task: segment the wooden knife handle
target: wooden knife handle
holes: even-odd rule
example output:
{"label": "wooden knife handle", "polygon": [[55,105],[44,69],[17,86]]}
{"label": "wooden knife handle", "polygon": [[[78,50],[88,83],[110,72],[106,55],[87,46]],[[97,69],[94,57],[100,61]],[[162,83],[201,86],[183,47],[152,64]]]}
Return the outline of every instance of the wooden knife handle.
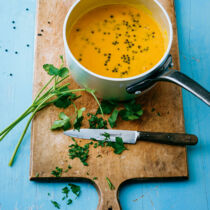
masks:
{"label": "wooden knife handle", "polygon": [[153,132],[143,132],[141,131],[137,139],[138,140],[148,141],[153,142],[161,143],[175,145],[193,145],[197,144],[198,140],[196,136],[195,135],[180,133],[171,133]]}

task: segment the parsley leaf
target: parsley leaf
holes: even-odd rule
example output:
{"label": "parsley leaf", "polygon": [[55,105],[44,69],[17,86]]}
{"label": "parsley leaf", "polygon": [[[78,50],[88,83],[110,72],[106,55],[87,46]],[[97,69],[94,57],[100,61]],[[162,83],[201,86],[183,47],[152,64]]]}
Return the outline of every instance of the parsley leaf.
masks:
{"label": "parsley leaf", "polygon": [[71,126],[70,122],[70,118],[67,116],[66,116],[62,111],[59,115],[60,120],[58,120],[54,121],[53,126],[52,124],[51,130],[55,130],[58,129],[63,128],[63,130],[66,130],[70,128]]}
{"label": "parsley leaf", "polygon": [[69,71],[69,69],[65,67],[63,67],[59,69],[59,72],[58,77],[59,75],[62,79],[63,78],[68,75]]}
{"label": "parsley leaf", "polygon": [[115,140],[115,142],[107,142],[107,146],[109,146],[113,148],[114,149],[114,153],[117,154],[121,154],[124,150],[128,150],[127,149],[124,145],[123,141],[121,137],[116,137]]}
{"label": "parsley leaf", "polygon": [[63,169],[58,167],[56,167],[56,169],[52,171],[51,170],[51,174],[55,176],[56,177],[60,177],[62,175]]}
{"label": "parsley leaf", "polygon": [[59,204],[55,201],[51,200],[51,202],[54,206],[55,208],[60,209],[60,204]]}
{"label": "parsley leaf", "polygon": [[63,200],[68,197],[68,195],[70,191],[68,187],[64,187],[63,189],[62,187],[62,193],[66,195],[65,196]]}
{"label": "parsley leaf", "polygon": [[111,116],[109,117],[108,121],[111,127],[113,128],[116,124],[117,119],[119,111],[117,109],[113,109],[115,110],[113,111]]}
{"label": "parsley leaf", "polygon": [[67,205],[70,205],[72,203],[72,199],[69,198],[67,201]]}
{"label": "parsley leaf", "polygon": [[49,64],[44,64],[43,67],[46,72],[50,75],[52,76],[52,75],[61,77],[62,78],[63,78],[68,75],[69,71],[68,68],[64,67],[63,67],[59,69],[54,66],[55,65]]}
{"label": "parsley leaf", "polygon": [[141,115],[142,117],[143,111],[140,105],[141,104],[136,104],[136,101],[134,100],[131,101],[127,103],[124,103],[124,107],[126,108],[120,111],[119,110],[119,114],[122,118],[122,119],[127,121],[130,120],[136,120],[140,118]]}
{"label": "parsley leaf", "polygon": [[[56,107],[61,108],[66,108],[70,105],[71,105],[73,100],[75,100],[81,96],[77,96],[76,94],[70,92],[68,93],[61,94],[59,93],[56,95],[58,96],[55,102],[53,103]],[[69,90],[67,86],[66,89],[67,90]],[[64,91],[66,90],[61,90]]]}
{"label": "parsley leaf", "polygon": [[110,139],[110,134],[106,132],[101,135],[105,137],[105,141],[106,140]]}
{"label": "parsley leaf", "polygon": [[111,181],[110,181],[108,177],[106,177],[107,182],[109,186],[110,190],[114,190],[115,188]]}
{"label": "parsley leaf", "polygon": [[107,129],[107,121],[100,117],[99,119],[96,115],[89,113],[88,112],[87,116],[92,116],[88,119],[90,128],[96,129],[100,129],[102,128]]}
{"label": "parsley leaf", "polygon": [[74,123],[74,129],[78,130],[79,132],[82,124],[83,118],[84,120],[83,113],[86,109],[84,107],[82,108],[77,111],[77,115],[75,120]]}
{"label": "parsley leaf", "polygon": [[48,74],[52,76],[52,75],[56,75],[56,77],[59,73],[59,69],[54,66],[55,65],[49,64],[45,64],[44,63],[43,68]]}
{"label": "parsley leaf", "polygon": [[79,146],[74,138],[71,139],[74,141],[74,144],[69,145],[70,149],[69,150],[69,158],[71,159],[78,158],[80,159],[84,166],[88,166],[88,163],[86,161],[88,157],[89,149],[89,145],[90,143],[85,144],[84,147]]}
{"label": "parsley leaf", "polygon": [[69,182],[68,186],[69,185],[73,193],[78,197],[80,194],[81,193],[80,186],[74,184],[70,184]]}
{"label": "parsley leaf", "polygon": [[[117,102],[105,100],[102,100],[101,103],[101,107],[103,111],[104,114],[110,114],[113,110],[114,108],[118,106],[117,103]],[[99,107],[96,113],[97,114],[101,114],[101,111]]]}
{"label": "parsley leaf", "polygon": [[[109,133],[105,133],[101,135],[105,137],[105,139],[103,140],[101,140],[94,144],[94,148],[97,148],[99,146],[103,147],[106,146],[112,147],[114,149],[114,153],[117,154],[121,154],[124,150],[128,150],[127,149],[124,145],[123,141],[121,137],[117,137],[115,138],[115,142],[108,141],[106,141],[110,139],[110,135]],[[97,139],[91,138],[92,140],[96,140]]]}

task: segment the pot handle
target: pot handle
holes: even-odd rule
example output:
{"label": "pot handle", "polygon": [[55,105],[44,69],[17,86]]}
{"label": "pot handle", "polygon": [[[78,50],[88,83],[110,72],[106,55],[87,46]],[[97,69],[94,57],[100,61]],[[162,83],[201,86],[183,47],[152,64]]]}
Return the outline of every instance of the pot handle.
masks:
{"label": "pot handle", "polygon": [[167,69],[160,74],[155,77],[144,80],[142,82],[134,84],[130,86],[126,89],[128,93],[133,93],[138,94],[142,92],[144,90],[148,88],[158,81],[165,81],[174,83],[184,88],[199,98],[209,106],[210,106],[210,92],[204,88],[196,82],[184,74],[176,70],[168,69]]}
{"label": "pot handle", "polygon": [[155,80],[158,81],[168,81],[176,84],[184,88],[199,98],[209,106],[210,106],[210,92],[204,88],[199,84],[184,74],[179,71],[174,70],[170,69],[167,69],[163,74],[158,76]]}

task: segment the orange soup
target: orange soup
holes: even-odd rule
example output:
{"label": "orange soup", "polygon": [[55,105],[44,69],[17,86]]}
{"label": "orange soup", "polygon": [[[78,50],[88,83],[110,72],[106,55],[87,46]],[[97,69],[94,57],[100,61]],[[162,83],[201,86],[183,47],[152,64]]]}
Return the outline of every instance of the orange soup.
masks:
{"label": "orange soup", "polygon": [[78,19],[71,29],[70,34],[67,38],[70,49],[75,58],[85,67],[89,70],[100,75],[113,78],[125,78],[135,76],[147,71],[159,62],[165,51],[165,47],[164,34],[157,22],[154,19],[147,10],[142,7],[136,7],[128,5],[112,4],[114,5],[109,5],[98,7],[88,12]]}

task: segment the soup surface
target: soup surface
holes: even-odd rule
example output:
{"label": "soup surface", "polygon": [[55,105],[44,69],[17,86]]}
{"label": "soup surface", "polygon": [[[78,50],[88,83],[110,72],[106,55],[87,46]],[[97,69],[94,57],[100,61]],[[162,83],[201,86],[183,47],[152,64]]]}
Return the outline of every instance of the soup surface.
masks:
{"label": "soup surface", "polygon": [[135,76],[144,72],[145,72],[158,63],[158,62],[164,54],[165,50],[164,42],[164,36],[163,32],[157,23],[149,13],[142,7],[139,8],[128,5],[112,4],[114,5],[109,5],[98,7],[88,12],[80,18],[78,20],[71,28],[70,34],[67,38],[70,49],[75,58],[86,68],[95,73],[103,76],[115,78],[123,78]]}

